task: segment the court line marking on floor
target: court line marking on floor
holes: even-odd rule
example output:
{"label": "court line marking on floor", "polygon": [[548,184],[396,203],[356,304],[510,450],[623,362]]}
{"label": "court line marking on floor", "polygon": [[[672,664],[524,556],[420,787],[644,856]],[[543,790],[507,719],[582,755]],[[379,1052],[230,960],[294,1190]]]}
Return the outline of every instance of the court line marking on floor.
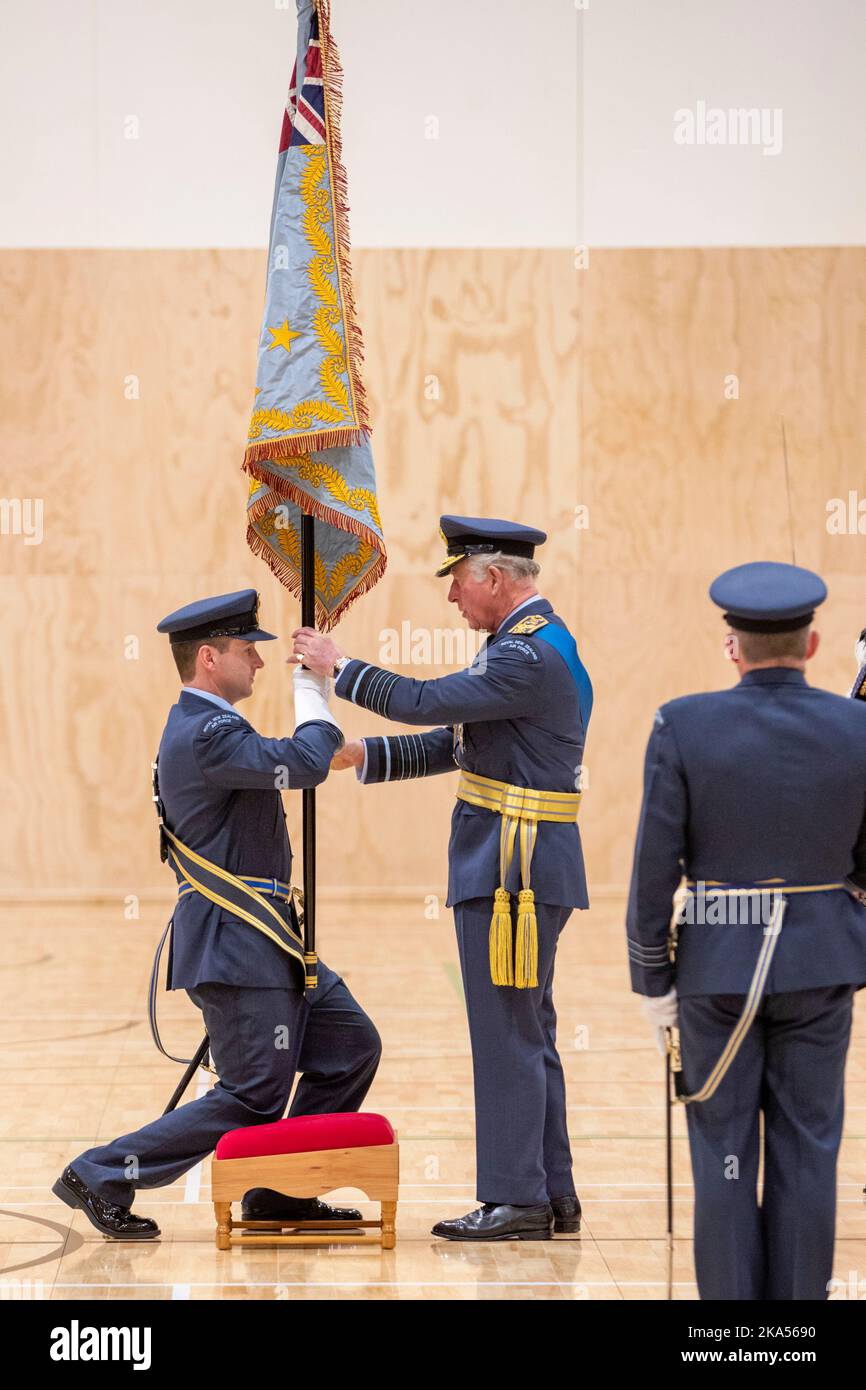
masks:
{"label": "court line marking on floor", "polygon": [[[204,1159],[186,1174],[184,1189],[184,1203],[200,1203],[200,1196]],[[199,1069],[194,1099],[198,1100],[206,1094],[210,1088],[209,1074]]]}

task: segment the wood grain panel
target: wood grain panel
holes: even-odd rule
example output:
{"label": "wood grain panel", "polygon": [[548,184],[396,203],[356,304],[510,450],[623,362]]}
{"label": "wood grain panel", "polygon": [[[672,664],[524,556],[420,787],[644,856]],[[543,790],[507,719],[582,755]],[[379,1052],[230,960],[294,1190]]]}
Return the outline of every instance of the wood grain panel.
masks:
{"label": "wood grain panel", "polygon": [[[451,510],[518,517],[546,527],[543,588],[573,627],[597,688],[582,818],[592,888],[622,887],[627,878],[646,734],[661,699],[728,683],[719,617],[706,598],[707,583],[723,567],[753,558],[791,558],[822,570],[831,587],[814,681],[844,691],[852,677],[851,643],[866,620],[865,536],[828,533],[826,502],[866,488],[863,462],[866,252],[858,249],[615,251],[593,253],[588,271],[575,271],[569,251],[359,251],[356,261],[389,570],[376,591],[347,615],[337,637],[349,652],[381,660],[389,632],[461,630],[435,568],[438,514]],[[266,622],[288,639],[298,606],[245,547],[240,457],[252,392],[264,273],[263,253],[206,251],[8,251],[0,256],[4,297],[0,496],[44,499],[43,544],[0,535],[3,837],[0,847],[4,896],[105,896],[117,903],[166,891],[168,876],[157,860],[147,773],[176,684],[168,651],[153,629],[161,614],[192,598],[253,583],[262,591]],[[321,885],[331,893],[407,893],[425,930],[425,895],[442,895],[453,780],[366,789],[342,773],[320,790]],[[293,727],[287,640],[262,651],[268,666],[246,711],[263,732],[285,734]],[[384,722],[341,705],[348,734],[385,730]],[[725,399],[725,377],[738,376],[739,399]],[[286,798],[290,828],[298,829],[298,798]],[[575,507],[589,507],[589,529],[575,528]],[[398,665],[422,677],[445,668]],[[138,380],[138,399],[124,393],[130,377]]]}

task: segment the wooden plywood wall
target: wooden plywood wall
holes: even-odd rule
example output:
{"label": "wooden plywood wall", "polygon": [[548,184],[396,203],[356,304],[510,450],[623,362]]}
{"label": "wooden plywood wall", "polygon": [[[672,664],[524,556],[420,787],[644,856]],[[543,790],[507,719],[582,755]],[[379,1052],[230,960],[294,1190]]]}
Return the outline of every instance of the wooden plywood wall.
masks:
{"label": "wooden plywood wall", "polygon": [[[377,660],[388,630],[454,627],[444,584],[433,577],[440,511],[519,517],[547,529],[542,587],[574,629],[597,691],[587,755],[589,788],[581,812],[591,883],[599,891],[622,888],[627,880],[645,740],[657,703],[676,694],[727,684],[732,675],[721,654],[722,622],[706,598],[707,583],[721,568],[753,558],[791,559],[821,570],[832,588],[813,680],[841,692],[851,683],[853,641],[866,620],[866,536],[827,531],[827,501],[853,493],[865,501],[866,250],[595,251],[587,269],[576,270],[569,251],[358,251],[355,258],[389,567],[382,584],[350,613],[336,635],[347,651]],[[246,486],[239,465],[251,399],[264,274],[263,252],[19,251],[0,255],[4,300],[0,498],[43,499],[42,544],[0,535],[0,764],[3,828],[0,852],[3,897],[147,895],[165,890],[167,872],[157,858],[148,769],[176,683],[168,650],[153,629],[163,613],[195,597],[252,584],[261,589],[266,624],[289,637],[298,609],[243,540]],[[340,773],[319,793],[321,882],[329,891],[439,893],[443,885],[452,779],[366,789]],[[287,641],[262,651],[268,665],[245,711],[264,733],[289,734],[292,720]],[[383,722],[340,705],[349,734],[383,730]],[[401,667],[424,677],[440,668]]]}

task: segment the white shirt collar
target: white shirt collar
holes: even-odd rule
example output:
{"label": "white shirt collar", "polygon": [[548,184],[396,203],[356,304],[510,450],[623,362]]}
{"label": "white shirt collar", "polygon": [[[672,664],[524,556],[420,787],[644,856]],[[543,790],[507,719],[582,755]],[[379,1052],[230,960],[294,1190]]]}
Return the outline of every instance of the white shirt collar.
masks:
{"label": "white shirt collar", "polygon": [[182,691],[186,691],[201,698],[203,698],[212,702],[221,708],[234,712],[234,707],[227,701],[223,698],[213,693],[193,686],[185,685]]}
{"label": "white shirt collar", "polygon": [[497,634],[505,626],[518,611],[528,605],[539,601],[543,597],[537,592],[516,606],[503,620],[497,629]]}

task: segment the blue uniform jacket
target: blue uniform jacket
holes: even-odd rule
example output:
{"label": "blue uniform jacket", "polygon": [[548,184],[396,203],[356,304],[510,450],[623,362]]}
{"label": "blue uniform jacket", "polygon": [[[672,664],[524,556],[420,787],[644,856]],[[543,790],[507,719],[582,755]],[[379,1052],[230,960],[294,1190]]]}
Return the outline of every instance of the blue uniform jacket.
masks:
{"label": "blue uniform jacket", "polygon": [[[573,792],[578,789],[592,689],[583,671],[583,716],[578,688],[563,656],[544,641],[531,635],[510,635],[509,628],[535,613],[565,630],[548,601],[540,597],[516,610],[489,639],[468,670],[432,680],[414,680],[353,659],[342,670],[335,686],[337,695],[387,718],[407,724],[441,723],[442,727],[418,735],[367,739],[367,782],[382,782],[464,769],[501,781],[542,790]],[[476,897],[491,897],[500,882],[499,845],[501,819],[496,813],[456,800],[449,847],[448,906]],[[539,902],[586,909],[588,901],[581,841],[577,824],[540,823],[531,869],[531,885]],[[516,893],[519,888],[519,856],[516,851],[505,887]]]}
{"label": "blue uniform jacket", "polygon": [[[258,875],[290,882],[292,855],[279,788],[315,787],[326,778],[333,753],[343,742],[339,729],[323,721],[311,721],[299,727],[292,738],[274,739],[260,736],[240,713],[221,710],[210,701],[184,689],[172,708],[159,746],[158,775],[167,826],[190,848],[234,874]],[[188,892],[176,904],[168,969],[168,989],[190,988],[209,982],[247,986],[302,987],[300,965],[265,935],[196,892]],[[289,922],[288,904],[272,898],[273,906]]]}
{"label": "blue uniform jacket", "polygon": [[[733,689],[679,698],[660,707],[647,749],[644,788],[626,922],[634,991],[658,997],[676,983],[679,996],[746,993],[761,943],[762,924],[689,921],[678,927],[679,941],[675,968],[668,960],[666,950],[673,896],[683,874],[690,879],[745,884],[777,877],[798,884],[852,881],[858,888],[866,887],[866,705],[810,686],[800,672],[780,667],[749,671]],[[776,993],[866,982],[866,910],[848,891],[790,895],[765,992]]]}

